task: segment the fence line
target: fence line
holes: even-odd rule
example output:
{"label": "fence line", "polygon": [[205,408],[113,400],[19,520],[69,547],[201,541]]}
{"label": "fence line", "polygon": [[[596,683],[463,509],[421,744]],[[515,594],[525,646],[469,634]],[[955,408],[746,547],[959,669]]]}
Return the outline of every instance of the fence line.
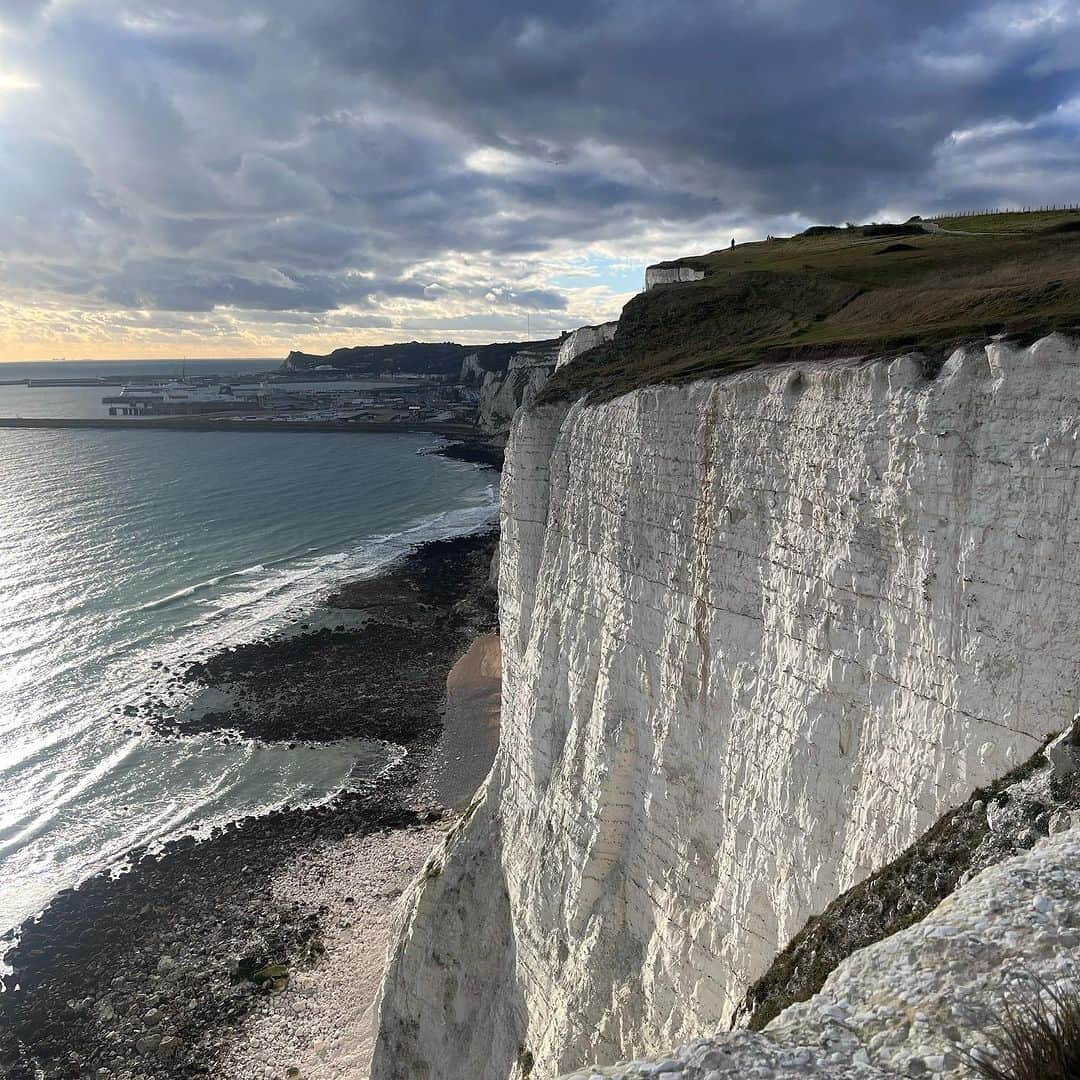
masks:
{"label": "fence line", "polygon": [[1080,203],[1070,204],[1051,204],[1036,206],[990,208],[944,212],[925,217],[924,220],[931,221],[953,218],[962,218],[1008,214],[1080,211]]}

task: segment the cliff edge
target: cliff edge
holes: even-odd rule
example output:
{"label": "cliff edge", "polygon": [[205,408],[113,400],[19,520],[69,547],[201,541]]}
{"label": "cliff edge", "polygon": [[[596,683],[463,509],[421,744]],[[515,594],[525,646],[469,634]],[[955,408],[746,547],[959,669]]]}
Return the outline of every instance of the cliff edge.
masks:
{"label": "cliff edge", "polygon": [[[613,339],[559,369],[548,388],[606,371],[582,396],[549,392],[515,418],[503,478],[500,608],[503,648],[502,732],[496,762],[483,790],[415,886],[383,987],[374,1078],[544,1077],[676,1046],[728,1024],[749,987],[810,917],[899,853],[975,790],[1010,771],[1073,720],[1080,672],[1080,585],[1073,571],[1079,544],[1080,343],[1055,332],[1031,342],[997,339],[954,350],[945,362],[924,351],[865,361],[770,356],[699,378],[654,368],[659,381],[615,392],[611,348],[632,352],[623,320]],[[702,290],[691,305],[708,303],[709,277],[689,284],[656,287],[648,297]]]}

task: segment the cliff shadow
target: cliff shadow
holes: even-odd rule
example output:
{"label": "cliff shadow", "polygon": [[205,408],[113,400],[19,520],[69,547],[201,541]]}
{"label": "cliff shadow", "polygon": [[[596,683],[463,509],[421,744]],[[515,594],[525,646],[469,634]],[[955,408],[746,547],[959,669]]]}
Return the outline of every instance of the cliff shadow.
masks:
{"label": "cliff shadow", "polygon": [[371,1070],[372,1080],[438,1080],[445,1076],[468,1076],[483,1080],[528,1077],[533,1061],[525,1043],[528,1012],[517,980],[517,951],[495,807],[499,790],[489,780],[421,872],[405,905],[377,1005],[376,1041]]}

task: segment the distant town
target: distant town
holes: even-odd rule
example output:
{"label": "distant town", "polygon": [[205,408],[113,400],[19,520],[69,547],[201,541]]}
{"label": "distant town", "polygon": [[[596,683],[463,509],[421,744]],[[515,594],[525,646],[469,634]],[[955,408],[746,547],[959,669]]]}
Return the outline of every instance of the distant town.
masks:
{"label": "distant town", "polygon": [[[478,431],[489,436],[504,433],[516,408],[535,399],[557,366],[603,338],[604,328],[586,328],[548,340],[469,346],[452,343],[419,343],[339,349],[325,357],[294,352],[277,369],[243,374],[190,373],[182,367],[172,379],[136,375],[26,379],[17,381],[31,387],[101,387],[101,417],[56,418],[54,423],[66,426],[100,426],[111,421],[127,427],[134,422],[157,426],[195,427],[245,425],[261,430],[273,425],[365,430],[387,427]],[[2,426],[49,426],[54,422],[46,418],[0,418]]]}
{"label": "distant town", "polygon": [[275,421],[285,423],[305,423],[325,421],[368,421],[394,423],[411,420],[473,422],[479,403],[478,391],[446,382],[446,377],[397,372],[371,379],[344,372],[325,365],[300,378],[270,374],[253,383],[233,376],[227,382],[214,375],[155,384],[130,382],[103,396],[102,401],[111,416],[139,417],[229,414],[233,422]]}

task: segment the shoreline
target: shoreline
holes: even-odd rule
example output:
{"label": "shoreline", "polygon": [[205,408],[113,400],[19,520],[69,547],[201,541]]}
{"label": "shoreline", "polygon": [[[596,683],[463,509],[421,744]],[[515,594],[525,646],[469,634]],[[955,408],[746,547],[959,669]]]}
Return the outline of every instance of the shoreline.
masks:
{"label": "shoreline", "polygon": [[0,417],[0,429],[78,429],[223,431],[324,432],[338,432],[364,434],[410,434],[423,433],[441,435],[451,438],[468,438],[476,436],[476,427],[466,424],[413,421],[389,423],[357,421],[282,421],[268,418],[250,421],[240,421],[229,415],[196,417],[192,416],[137,418],[64,418]]}
{"label": "shoreline", "polygon": [[213,1074],[221,1080],[250,1080],[252,1076],[275,1080],[289,1080],[291,1068],[305,1080],[367,1080],[376,1031],[375,1006],[401,900],[458,815],[466,809],[489,770],[498,735],[501,677],[499,636],[483,635],[477,638],[448,673],[444,725],[429,766],[416,788],[416,794],[434,795],[436,803],[448,811],[438,821],[397,832],[347,836],[324,844],[317,853],[305,849],[291,859],[272,888],[286,900],[299,895],[318,895],[323,907],[321,943],[325,951],[317,965],[297,972],[283,991],[260,999],[233,1038],[223,1048]]}
{"label": "shoreline", "polygon": [[[150,721],[164,734],[182,737],[195,731],[241,732],[267,742],[328,742],[351,737],[384,738],[407,751],[381,775],[316,807],[280,809],[221,828],[199,842],[188,836],[168,843],[158,853],[132,852],[130,869],[118,875],[107,870],[56,896],[40,916],[26,921],[5,958],[11,970],[0,994],[0,1072],[14,1080],[36,1078],[217,1076],[246,1019],[295,979],[309,987],[320,982],[319,961],[338,928],[321,886],[337,867],[375,860],[349,898],[362,921],[387,923],[393,902],[453,815],[434,798],[440,746],[447,675],[474,638],[493,628],[495,615],[487,577],[497,529],[422,544],[379,575],[342,584],[319,610],[365,615],[361,627],[269,637],[189,666],[190,677],[210,685],[240,676],[248,696],[225,713]],[[490,723],[480,744],[494,757]],[[363,891],[369,881],[382,882],[382,896]]]}
{"label": "shoreline", "polygon": [[496,532],[489,528],[421,544],[374,575],[340,583],[313,616],[248,643],[227,647],[208,658],[187,663],[179,677],[201,697],[208,694],[216,703],[209,712],[190,708],[171,714],[160,699],[150,698],[141,708],[152,729],[164,736],[215,733],[230,738],[238,736],[267,742],[316,743],[355,739],[385,740],[411,746],[434,737],[446,673],[471,640],[495,622],[494,598],[486,586]]}

